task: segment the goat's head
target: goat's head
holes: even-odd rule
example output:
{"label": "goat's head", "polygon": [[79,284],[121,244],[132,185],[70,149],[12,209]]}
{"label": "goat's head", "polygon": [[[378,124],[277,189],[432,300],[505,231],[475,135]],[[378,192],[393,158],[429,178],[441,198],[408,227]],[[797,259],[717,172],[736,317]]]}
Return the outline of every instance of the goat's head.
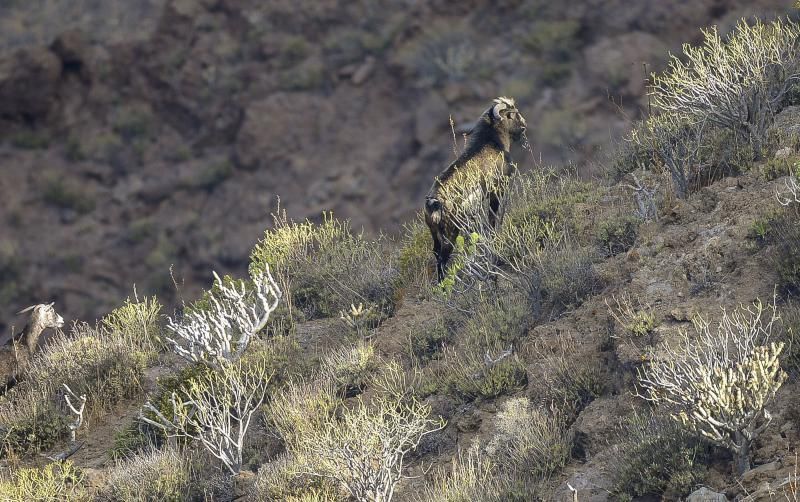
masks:
{"label": "goat's head", "polygon": [[518,141],[523,138],[526,128],[526,121],[517,108],[513,98],[499,97],[493,100],[492,107],[487,110],[486,113],[494,127],[502,134],[507,134],[512,141]]}
{"label": "goat's head", "polygon": [[28,307],[17,313],[22,314],[31,311],[30,320],[31,318],[30,324],[37,324],[44,328],[61,328],[64,324],[64,319],[57,313],[53,307],[54,303],[47,304],[39,304]]}

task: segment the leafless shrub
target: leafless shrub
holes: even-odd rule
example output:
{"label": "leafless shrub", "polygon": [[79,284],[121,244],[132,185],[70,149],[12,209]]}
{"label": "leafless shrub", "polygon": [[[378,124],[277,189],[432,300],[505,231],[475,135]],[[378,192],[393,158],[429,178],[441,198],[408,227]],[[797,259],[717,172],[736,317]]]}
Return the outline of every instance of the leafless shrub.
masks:
{"label": "leafless shrub", "polygon": [[652,354],[652,362],[639,371],[639,382],[644,392],[642,397],[652,402],[672,405],[676,408],[672,416],[684,426],[735,453],[737,474],[741,474],[749,469],[751,443],[769,424],[771,417],[767,407],[788,375],[780,367],[779,357],[784,347],[783,342],[769,342],[773,326],[779,318],[773,305],[765,307],[759,302],[751,306],[741,308],[731,313],[724,311],[715,333],[711,330],[709,322],[699,318],[694,321],[698,337],[692,340],[686,332],[681,332],[681,343],[678,348],[664,347],[662,353]]}
{"label": "leafless shrub", "polygon": [[715,26],[703,31],[704,41],[702,46],[694,47],[688,44],[683,45],[684,58],[673,56],[666,71],[653,77],[653,104],[667,114],[689,118],[691,123],[704,123],[732,130],[753,143],[756,155],[761,156],[761,145],[767,130],[790,88],[800,77],[800,27],[793,21],[780,19],[766,25],[757,20],[751,24],[742,19],[728,38],[721,37]]}
{"label": "leafless shrub", "polygon": [[275,397],[270,406],[269,416],[285,443],[290,454],[299,462],[298,473],[333,480],[355,499],[376,502],[387,502],[391,500],[396,486],[404,476],[403,468],[406,455],[418,446],[422,438],[442,428],[443,422],[429,418],[430,408],[409,395],[390,392],[373,397],[369,403],[360,400],[350,409],[334,398],[334,390],[324,377],[313,382],[290,384],[287,392]]}
{"label": "leafless shrub", "polygon": [[205,299],[207,306],[193,309],[185,313],[183,318],[179,320],[170,319],[167,328],[175,334],[177,339],[167,337],[166,340],[171,343],[176,354],[191,362],[205,362],[219,368],[222,361],[229,362],[237,360],[247,347],[250,340],[266,325],[271,313],[276,309],[281,298],[281,293],[268,268],[253,277],[253,290],[249,292],[245,281],[235,280],[225,282],[214,272],[215,284]]}
{"label": "leafless shrub", "polygon": [[[149,402],[145,404],[138,418],[145,423],[164,430],[168,437],[186,437],[200,442],[210,453],[221,461],[233,476],[238,475],[242,465],[242,454],[245,436],[254,415],[264,401],[271,376],[263,361],[244,365],[240,363],[225,363],[202,379],[193,380],[183,396],[174,391],[171,400],[175,416],[168,418]],[[147,417],[144,411],[155,416],[155,420]]]}

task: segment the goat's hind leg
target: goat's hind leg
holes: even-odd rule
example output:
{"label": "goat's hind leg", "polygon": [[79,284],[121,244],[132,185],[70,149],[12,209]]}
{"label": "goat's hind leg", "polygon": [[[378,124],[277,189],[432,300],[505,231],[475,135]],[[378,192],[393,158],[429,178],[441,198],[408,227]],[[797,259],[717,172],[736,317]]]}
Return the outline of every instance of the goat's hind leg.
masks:
{"label": "goat's hind leg", "polygon": [[437,255],[437,266],[438,280],[440,284],[443,281],[446,275],[447,265],[453,250],[453,245],[448,242],[442,242],[439,247],[439,251]]}

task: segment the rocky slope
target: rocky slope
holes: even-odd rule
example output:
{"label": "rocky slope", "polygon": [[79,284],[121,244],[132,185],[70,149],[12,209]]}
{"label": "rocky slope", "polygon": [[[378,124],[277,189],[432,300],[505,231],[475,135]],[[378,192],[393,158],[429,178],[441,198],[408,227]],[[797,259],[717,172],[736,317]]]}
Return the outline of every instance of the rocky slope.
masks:
{"label": "rocky slope", "polygon": [[0,9],[0,123],[0,331],[20,322],[12,313],[34,301],[54,300],[66,318],[94,319],[133,291],[175,297],[169,268],[189,299],[209,282],[211,269],[244,275],[248,252],[269,221],[278,196],[292,218],[316,218],[327,209],[371,231],[394,231],[414,213],[431,179],[453,153],[449,114],[457,126],[468,124],[496,94],[515,95],[531,126],[535,155],[547,161],[584,163],[601,158],[646,106],[643,61],[648,71],[663,68],[666,51],[698,36],[700,27],[717,22],[724,31],[742,15],[784,13],[785,1],[704,0],[689,2],[570,1],[555,7],[537,0],[469,1],[327,1],[187,0],[111,2],[42,0],[37,2],[6,2]]}

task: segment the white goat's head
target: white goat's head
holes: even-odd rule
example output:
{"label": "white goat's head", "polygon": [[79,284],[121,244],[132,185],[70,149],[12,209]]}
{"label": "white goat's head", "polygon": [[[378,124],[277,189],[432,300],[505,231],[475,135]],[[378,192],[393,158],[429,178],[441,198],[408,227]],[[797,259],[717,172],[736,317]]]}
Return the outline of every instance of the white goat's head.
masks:
{"label": "white goat's head", "polygon": [[55,310],[53,306],[54,302],[47,304],[41,304],[30,306],[17,313],[21,314],[31,311],[29,324],[33,325],[36,324],[44,329],[49,328],[61,328],[64,324],[64,320]]}

